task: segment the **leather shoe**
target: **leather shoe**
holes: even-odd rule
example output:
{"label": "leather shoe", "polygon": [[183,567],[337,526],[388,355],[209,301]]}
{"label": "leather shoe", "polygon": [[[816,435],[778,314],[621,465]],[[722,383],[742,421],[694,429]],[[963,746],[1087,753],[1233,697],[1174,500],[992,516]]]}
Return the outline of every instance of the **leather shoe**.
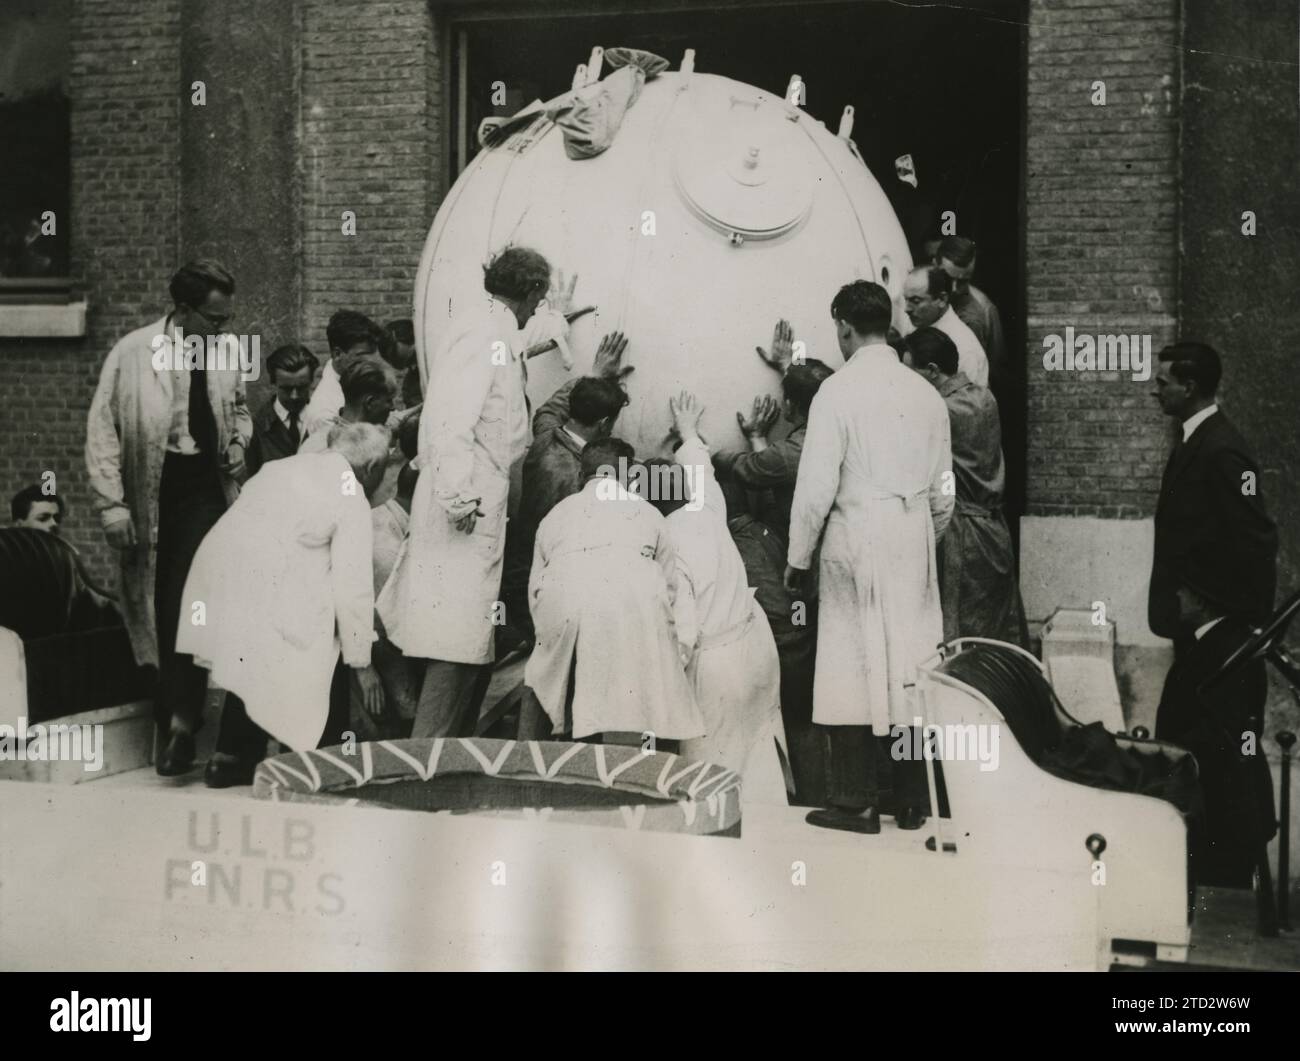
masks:
{"label": "leather shoe", "polygon": [[895,818],[897,827],[902,830],[914,831],[922,828],[926,821],[926,817],[917,807],[905,807],[896,814]]}
{"label": "leather shoe", "polygon": [[193,736],[182,731],[172,731],[165,747],[156,761],[156,771],[158,775],[166,777],[180,776],[188,772],[194,766],[195,745]]}
{"label": "leather shoe", "polygon": [[207,762],[204,773],[204,782],[207,787],[217,789],[230,787],[251,785],[257,764],[234,758],[212,759]]}
{"label": "leather shoe", "polygon": [[836,829],[866,834],[878,834],[881,830],[879,811],[874,807],[870,807],[860,812],[831,807],[811,811],[805,819],[808,823],[819,827]]}

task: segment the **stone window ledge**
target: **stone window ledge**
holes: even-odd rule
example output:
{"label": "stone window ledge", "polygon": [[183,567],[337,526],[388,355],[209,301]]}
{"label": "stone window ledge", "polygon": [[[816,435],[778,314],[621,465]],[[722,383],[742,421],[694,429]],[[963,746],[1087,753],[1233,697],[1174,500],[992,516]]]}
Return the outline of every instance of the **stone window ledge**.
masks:
{"label": "stone window ledge", "polygon": [[81,338],[86,334],[87,300],[69,281],[43,278],[39,280],[0,279],[0,338]]}

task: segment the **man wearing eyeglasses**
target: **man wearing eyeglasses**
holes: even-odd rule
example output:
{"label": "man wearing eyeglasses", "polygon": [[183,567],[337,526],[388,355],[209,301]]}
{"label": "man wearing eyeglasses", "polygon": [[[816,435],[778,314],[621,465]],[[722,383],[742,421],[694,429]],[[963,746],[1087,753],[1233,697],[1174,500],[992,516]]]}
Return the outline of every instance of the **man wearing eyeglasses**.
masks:
{"label": "man wearing eyeglasses", "polygon": [[220,262],[199,260],[186,264],[170,279],[171,310],[165,317],[122,338],[107,355],[88,416],[86,464],[107,540],[120,554],[121,604],[137,662],[156,666],[160,680],[154,709],[160,737],[156,769],[163,777],[182,774],[191,769],[207,686],[207,672],[175,650],[178,622],[205,623],[204,614],[180,615],[181,598],[193,556],[204,536],[237,495],[245,475],[244,456],[252,431],[239,364],[218,361],[209,366],[204,355],[186,361],[175,352],[194,342],[202,352],[214,347],[231,320],[235,280]]}

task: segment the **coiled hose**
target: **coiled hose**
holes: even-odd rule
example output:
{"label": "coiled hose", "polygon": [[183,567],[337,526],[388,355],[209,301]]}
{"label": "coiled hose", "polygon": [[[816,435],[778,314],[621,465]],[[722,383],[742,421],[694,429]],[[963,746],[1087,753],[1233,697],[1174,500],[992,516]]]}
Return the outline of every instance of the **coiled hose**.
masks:
{"label": "coiled hose", "polygon": [[979,643],[966,646],[960,653],[945,660],[939,667],[939,671],[968,684],[988,698],[1001,713],[1019,745],[1034,762],[1041,762],[1043,754],[1055,747],[1061,737],[1061,724],[1056,712],[1058,708],[1068,718],[1049,682],[1033,663],[1014,650],[996,645]]}

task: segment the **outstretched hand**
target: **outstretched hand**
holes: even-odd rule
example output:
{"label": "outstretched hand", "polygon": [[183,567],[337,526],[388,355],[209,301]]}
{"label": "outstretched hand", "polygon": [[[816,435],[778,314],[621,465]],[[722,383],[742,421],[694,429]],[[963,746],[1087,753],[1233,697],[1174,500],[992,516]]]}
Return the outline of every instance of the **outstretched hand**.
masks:
{"label": "outstretched hand", "polygon": [[629,374],[634,371],[635,366],[623,366],[621,362],[628,345],[628,340],[620,330],[606,334],[601,340],[593,360],[593,375],[619,383]]}
{"label": "outstretched hand", "polygon": [[791,363],[793,356],[793,330],[788,321],[781,319],[775,324],[770,352],[761,347],[756,347],[756,351],[765,364],[779,372],[784,373]]}
{"label": "outstretched hand", "polygon": [[775,423],[780,411],[779,407],[775,399],[767,395],[754,397],[751,415],[747,420],[743,413],[738,411],[736,417],[742,433],[747,437],[765,437]]}
{"label": "outstretched hand", "polygon": [[691,392],[684,390],[669,401],[674,428],[678,436],[682,438],[698,434],[697,430],[704,408]]}
{"label": "outstretched hand", "polygon": [[570,321],[594,310],[594,306],[574,307],[574,296],[579,274],[575,273],[566,281],[566,275],[562,270],[557,272],[547,296],[547,305],[549,309],[561,313]]}

